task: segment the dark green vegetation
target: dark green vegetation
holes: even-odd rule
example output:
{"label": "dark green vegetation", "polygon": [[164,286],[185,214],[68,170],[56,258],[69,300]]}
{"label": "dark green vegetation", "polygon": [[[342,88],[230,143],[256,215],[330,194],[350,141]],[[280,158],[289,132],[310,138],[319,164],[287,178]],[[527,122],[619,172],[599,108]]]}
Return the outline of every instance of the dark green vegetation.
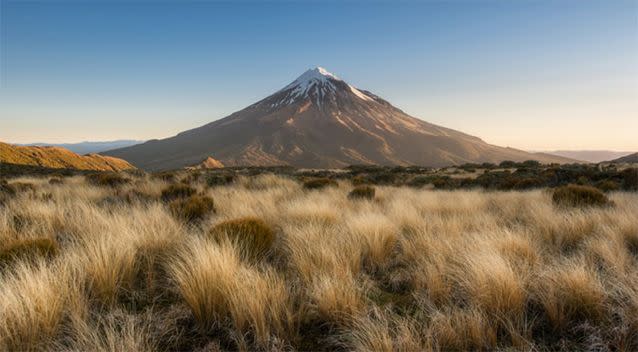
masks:
{"label": "dark green vegetation", "polygon": [[557,187],[553,192],[552,199],[553,203],[559,206],[574,207],[601,206],[610,205],[610,202],[606,195],[598,189],[590,186],[572,185]]}
{"label": "dark green vegetation", "polygon": [[202,195],[195,195],[185,198],[179,198],[171,201],[169,205],[172,212],[175,216],[189,223],[200,221],[210,214],[215,212],[215,207],[212,197]]}
{"label": "dark green vegetation", "polygon": [[356,186],[347,196],[351,199],[374,199],[375,195],[375,188],[368,186]]}

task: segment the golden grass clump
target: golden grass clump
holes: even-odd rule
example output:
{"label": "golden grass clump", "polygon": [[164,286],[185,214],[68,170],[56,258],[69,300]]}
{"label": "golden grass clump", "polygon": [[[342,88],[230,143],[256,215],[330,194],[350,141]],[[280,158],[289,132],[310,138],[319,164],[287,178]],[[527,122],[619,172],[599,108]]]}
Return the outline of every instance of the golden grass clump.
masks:
{"label": "golden grass clump", "polygon": [[44,262],[37,262],[33,264],[18,263],[12,270],[0,277],[0,350],[13,351],[26,351],[47,349],[59,333],[63,322],[65,308],[68,303],[71,288],[66,271],[59,267],[48,267]]}
{"label": "golden grass clump", "polygon": [[537,302],[542,306],[544,314],[554,331],[563,332],[570,326],[574,326],[587,321],[595,325],[600,323],[606,313],[607,296],[602,282],[596,272],[581,262],[568,262],[547,270],[538,277],[536,282],[532,289],[532,293],[536,298]]}
{"label": "golden grass clump", "polygon": [[229,318],[233,328],[243,333],[253,332],[259,342],[266,343],[272,334],[283,335],[288,331],[292,313],[289,303],[288,289],[282,279],[275,273],[269,270],[259,271],[242,263],[234,245],[228,241],[217,243],[202,241],[195,241],[181,253],[178,259],[171,266],[171,273],[178,286],[181,295],[194,314],[195,318],[203,329],[212,329],[223,326]]}
{"label": "golden grass clump", "polygon": [[187,198],[179,198],[172,201],[169,205],[172,213],[178,218],[189,223],[201,221],[210,214],[215,212],[215,203],[211,197],[202,195],[194,195]]}
{"label": "golden grass clump", "polygon": [[588,186],[574,185],[567,185],[555,189],[552,196],[553,203],[558,206],[571,207],[605,206],[610,204],[610,202],[606,195],[596,188]]}
{"label": "golden grass clump", "polygon": [[243,255],[248,258],[259,259],[268,253],[276,239],[275,231],[265,222],[259,218],[249,217],[234,219],[221,222],[215,225],[210,231],[210,236],[218,241],[228,240],[238,247]]}
{"label": "golden grass clump", "polygon": [[0,265],[6,265],[17,260],[28,259],[33,260],[39,258],[50,258],[58,254],[59,250],[58,244],[55,240],[48,238],[35,238],[31,239],[25,239],[8,241],[0,245]]}

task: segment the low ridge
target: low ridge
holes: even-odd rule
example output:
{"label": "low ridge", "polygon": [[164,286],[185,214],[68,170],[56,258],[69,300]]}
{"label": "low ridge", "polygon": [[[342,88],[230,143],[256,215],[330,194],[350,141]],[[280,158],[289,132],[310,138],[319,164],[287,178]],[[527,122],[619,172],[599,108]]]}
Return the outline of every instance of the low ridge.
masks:
{"label": "low ridge", "polygon": [[119,158],[95,154],[79,155],[61,147],[55,147],[47,146],[43,147],[37,146],[18,146],[0,142],[0,163],[35,166],[50,168],[105,171],[118,171],[136,168],[128,162]]}

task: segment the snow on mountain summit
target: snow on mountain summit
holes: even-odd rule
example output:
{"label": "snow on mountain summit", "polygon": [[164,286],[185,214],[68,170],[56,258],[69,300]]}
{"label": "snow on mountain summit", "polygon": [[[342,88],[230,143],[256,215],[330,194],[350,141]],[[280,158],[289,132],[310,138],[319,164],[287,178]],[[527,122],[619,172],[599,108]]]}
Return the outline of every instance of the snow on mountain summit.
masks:
{"label": "snow on mountain summit", "polygon": [[277,103],[272,104],[273,107],[292,103],[299,98],[307,98],[311,95],[314,96],[316,104],[321,106],[321,101],[338,90],[338,88],[335,82],[340,82],[346,85],[355,96],[361,99],[369,101],[374,101],[369,96],[344,81],[324,68],[319,66],[306,71],[291,83],[279,91],[281,92],[288,91],[285,97]]}

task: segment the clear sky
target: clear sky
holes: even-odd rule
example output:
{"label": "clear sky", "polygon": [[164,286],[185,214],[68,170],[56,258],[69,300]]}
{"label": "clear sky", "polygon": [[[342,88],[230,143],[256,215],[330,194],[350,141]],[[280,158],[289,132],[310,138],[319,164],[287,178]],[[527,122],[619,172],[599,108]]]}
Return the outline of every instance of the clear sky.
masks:
{"label": "clear sky", "polygon": [[291,1],[287,2],[141,1],[115,1],[0,0],[0,140],[10,142],[68,142],[95,140],[162,138],[219,119],[280,89],[310,67],[322,66],[354,85],[372,91],[417,118],[476,135],[493,144],[534,150],[567,149],[638,150],[638,1],[523,0],[423,1]]}

